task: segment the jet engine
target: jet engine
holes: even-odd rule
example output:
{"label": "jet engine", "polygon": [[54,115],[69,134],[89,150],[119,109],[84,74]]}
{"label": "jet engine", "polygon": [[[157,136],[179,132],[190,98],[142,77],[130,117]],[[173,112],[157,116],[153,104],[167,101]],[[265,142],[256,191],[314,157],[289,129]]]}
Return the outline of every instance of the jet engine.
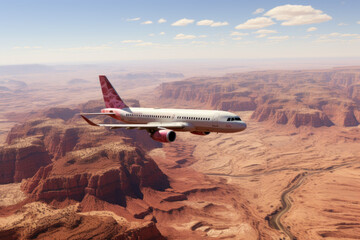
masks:
{"label": "jet engine", "polygon": [[171,142],[175,141],[176,137],[176,133],[174,131],[170,130],[158,130],[150,135],[153,140],[160,142]]}
{"label": "jet engine", "polygon": [[190,133],[197,135],[208,135],[211,133],[209,132],[203,132],[197,131],[193,131]]}

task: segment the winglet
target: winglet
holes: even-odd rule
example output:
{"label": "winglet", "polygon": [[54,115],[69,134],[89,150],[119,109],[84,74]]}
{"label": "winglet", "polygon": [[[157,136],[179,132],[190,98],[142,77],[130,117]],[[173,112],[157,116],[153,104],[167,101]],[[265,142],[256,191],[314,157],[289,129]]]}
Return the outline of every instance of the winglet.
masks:
{"label": "winglet", "polygon": [[96,124],[84,116],[82,115],[80,116],[90,125],[94,126],[98,126],[100,125]]}
{"label": "winglet", "polygon": [[128,107],[123,101],[117,93],[105,75],[100,75],[99,78],[102,90],[104,100],[106,108],[120,108],[118,109],[128,108]]}

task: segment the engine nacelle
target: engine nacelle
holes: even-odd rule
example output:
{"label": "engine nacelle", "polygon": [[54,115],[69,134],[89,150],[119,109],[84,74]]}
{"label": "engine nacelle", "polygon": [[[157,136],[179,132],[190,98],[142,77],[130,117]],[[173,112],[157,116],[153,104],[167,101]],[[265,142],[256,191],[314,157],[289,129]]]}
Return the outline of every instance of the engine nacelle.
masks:
{"label": "engine nacelle", "polygon": [[175,141],[176,137],[176,133],[174,131],[170,130],[159,130],[151,134],[151,138],[156,141],[161,142],[171,142]]}
{"label": "engine nacelle", "polygon": [[197,135],[208,135],[211,133],[209,132],[203,132],[197,131],[193,131],[190,133]]}

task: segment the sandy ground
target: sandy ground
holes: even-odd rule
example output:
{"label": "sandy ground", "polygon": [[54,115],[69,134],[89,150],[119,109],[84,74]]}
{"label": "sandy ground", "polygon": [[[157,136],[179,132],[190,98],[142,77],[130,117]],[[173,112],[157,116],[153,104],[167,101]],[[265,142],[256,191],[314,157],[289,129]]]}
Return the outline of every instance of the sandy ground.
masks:
{"label": "sandy ground", "polygon": [[8,184],[0,185],[0,206],[6,206],[13,205],[20,202],[26,198],[26,195],[22,192],[20,187],[21,183],[11,183],[13,184]]}
{"label": "sandy ground", "polygon": [[326,172],[321,172],[309,176],[301,188],[295,191],[292,195],[294,206],[284,219],[284,222],[289,225],[290,229],[294,234],[299,236],[303,235],[313,239],[319,238],[319,236],[329,239],[360,239],[360,225],[359,221],[360,213],[360,177],[359,175],[360,163],[358,162],[350,166],[346,166]]}
{"label": "sandy ground", "polygon": [[49,216],[54,215],[61,212],[63,214],[76,211],[77,205],[71,205],[66,208],[62,209],[55,209],[51,207],[44,203],[38,202],[35,202],[27,204],[14,214],[10,216],[0,218],[0,229],[5,229],[15,225],[25,226],[28,225],[33,226],[31,227],[36,228],[36,222],[34,221]]}
{"label": "sandy ground", "polygon": [[[358,135],[358,127],[344,129],[335,127],[309,128],[290,128],[278,126],[270,126],[265,123],[252,122],[250,118],[251,112],[237,112],[247,122],[248,128],[244,132],[233,134],[219,134],[213,133],[207,136],[198,136],[187,133],[180,133],[177,140],[185,143],[193,147],[193,152],[189,153],[189,158],[193,159],[192,168],[209,176],[218,177],[230,184],[246,190],[243,193],[251,204],[253,208],[263,219],[280,206],[280,198],[281,194],[298,174],[305,172],[309,174],[306,181],[291,196],[294,200],[293,207],[283,220],[283,224],[294,230],[294,235],[300,239],[318,239],[322,236],[342,237],[359,235],[360,215],[359,205],[360,193],[359,189],[360,183],[358,179],[360,150],[358,141],[351,140]],[[328,233],[328,232],[340,227],[342,231]],[[171,150],[176,145],[169,145],[167,151]],[[324,210],[331,206],[331,211]],[[279,237],[285,236],[279,233]]]}

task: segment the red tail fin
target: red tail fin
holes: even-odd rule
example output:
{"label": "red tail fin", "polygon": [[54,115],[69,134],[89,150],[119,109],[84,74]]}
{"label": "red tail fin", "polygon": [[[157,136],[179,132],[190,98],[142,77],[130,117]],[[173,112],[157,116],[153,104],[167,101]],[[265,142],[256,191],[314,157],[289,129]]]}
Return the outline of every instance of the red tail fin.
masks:
{"label": "red tail fin", "polygon": [[104,101],[107,109],[108,108],[118,108],[120,109],[124,108],[128,108],[128,107],[122,100],[119,96],[116,91],[113,87],[105,75],[100,75],[99,78],[102,90]]}

